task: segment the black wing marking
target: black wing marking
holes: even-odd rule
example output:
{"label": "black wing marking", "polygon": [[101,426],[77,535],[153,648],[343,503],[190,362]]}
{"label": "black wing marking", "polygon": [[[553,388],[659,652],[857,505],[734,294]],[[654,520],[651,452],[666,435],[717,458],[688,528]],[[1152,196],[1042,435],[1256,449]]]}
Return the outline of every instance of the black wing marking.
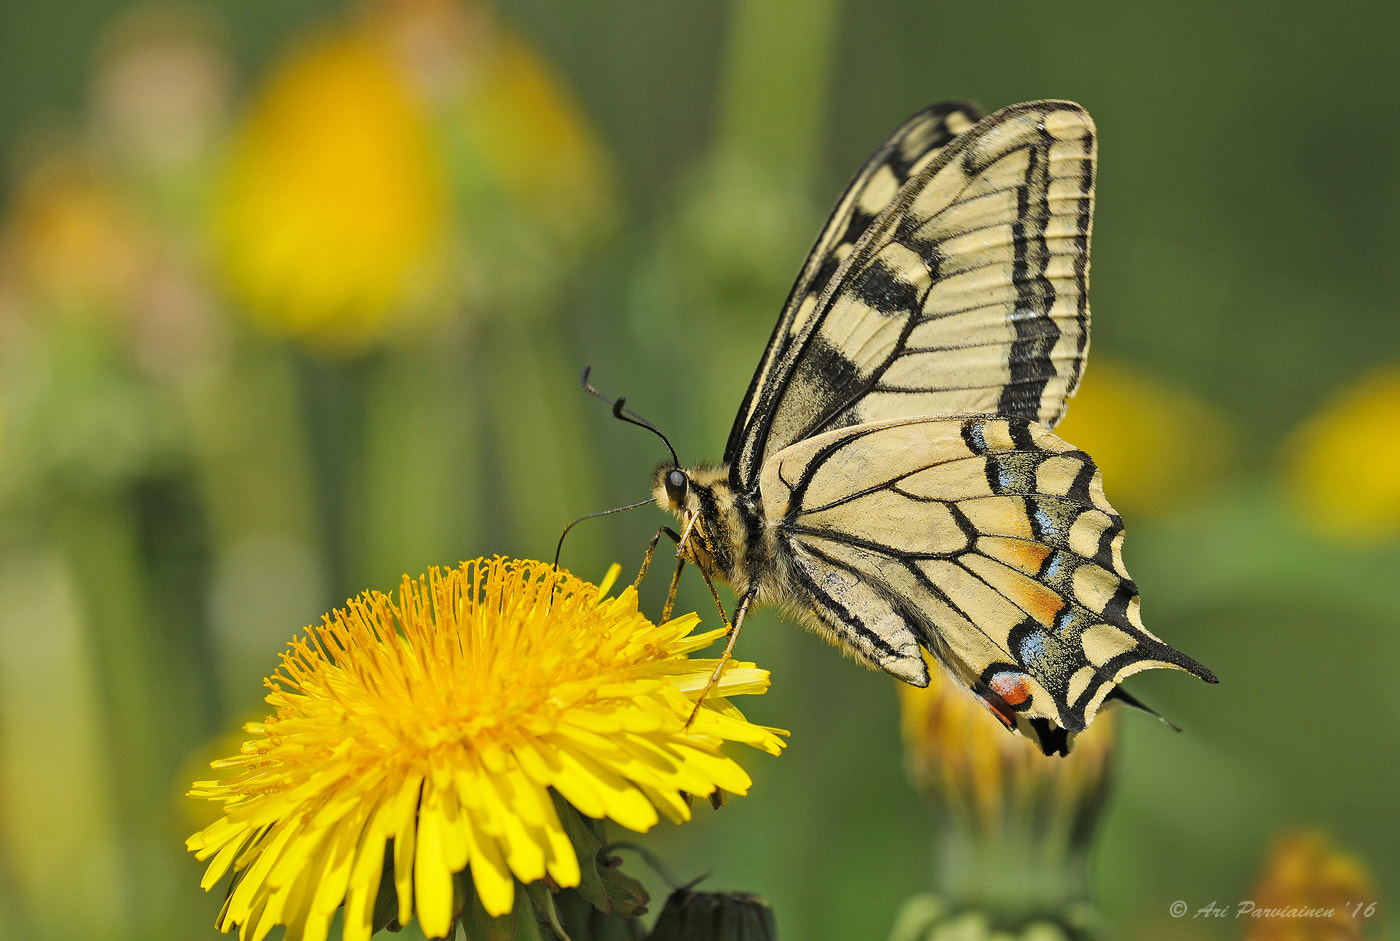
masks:
{"label": "black wing marking", "polygon": [[787,558],[789,600],[814,612],[821,625],[865,661],[915,683],[923,676],[922,659],[906,642],[910,634],[951,672],[1047,749],[1069,746],[1064,735],[1082,730],[1123,677],[1148,668],[1178,668],[1215,682],[1209,670],[1147,632],[1140,619],[1138,591],[1121,562],[1122,522],[1103,494],[1099,473],[1091,459],[1038,424],[1019,418],[903,419],[823,433],[780,452],[765,467],[760,488],[766,512]]}
{"label": "black wing marking", "polygon": [[[767,458],[795,442],[831,429],[916,415],[1000,414],[1055,425],[1078,382],[1089,339],[1087,286],[1096,150],[1094,123],[1078,104],[1049,101],[1017,105],[993,114],[947,144],[915,173],[840,261],[819,295],[794,291],[737,420],[727,450],[732,486],[745,492],[752,489]],[[815,252],[803,272],[820,271],[827,257]]]}
{"label": "black wing marking", "polygon": [[928,165],[941,149],[983,117],[979,107],[967,102],[938,103],[910,117],[881,143],[852,178],[838,200],[799,273],[740,408],[726,445],[724,462],[730,462],[747,428],[758,391],[764,386],[775,365],[786,360],[790,346],[837,269],[869,226],[899,193],[908,180]]}

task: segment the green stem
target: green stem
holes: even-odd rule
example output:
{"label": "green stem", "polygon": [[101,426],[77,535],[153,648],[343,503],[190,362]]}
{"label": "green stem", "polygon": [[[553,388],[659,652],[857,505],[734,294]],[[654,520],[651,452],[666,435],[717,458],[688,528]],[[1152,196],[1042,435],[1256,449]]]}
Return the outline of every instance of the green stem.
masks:
{"label": "green stem", "polygon": [[995,839],[946,819],[940,823],[935,844],[935,888],[957,909],[974,908],[1012,924],[1036,915],[1050,915],[1089,897],[1088,851],[1048,838],[1036,829],[1011,826],[1003,827]]}

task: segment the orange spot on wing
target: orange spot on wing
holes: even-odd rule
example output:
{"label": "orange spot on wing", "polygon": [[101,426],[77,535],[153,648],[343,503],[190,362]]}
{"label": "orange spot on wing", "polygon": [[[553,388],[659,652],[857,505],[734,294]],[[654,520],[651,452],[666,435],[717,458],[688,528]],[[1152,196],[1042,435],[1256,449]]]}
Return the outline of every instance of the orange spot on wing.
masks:
{"label": "orange spot on wing", "polygon": [[1009,598],[1040,624],[1052,625],[1056,616],[1065,605],[1064,599],[1054,591],[1036,582],[1026,581],[1011,586],[1007,593]]}
{"label": "orange spot on wing", "polygon": [[1025,702],[1031,694],[1029,679],[1025,674],[1018,673],[1002,672],[992,677],[988,684],[995,693],[1010,706],[1016,706]]}
{"label": "orange spot on wing", "polygon": [[1005,562],[1027,573],[1032,574],[1039,572],[1045,560],[1052,551],[1050,547],[1035,543],[1021,541],[1007,540],[1001,548],[1001,554]]}

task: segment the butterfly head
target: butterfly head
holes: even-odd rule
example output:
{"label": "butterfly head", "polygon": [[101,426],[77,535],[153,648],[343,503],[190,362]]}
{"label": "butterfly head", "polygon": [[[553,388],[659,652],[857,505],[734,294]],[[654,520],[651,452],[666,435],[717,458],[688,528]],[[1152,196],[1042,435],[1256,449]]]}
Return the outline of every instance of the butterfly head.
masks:
{"label": "butterfly head", "polygon": [[726,471],[722,468],[700,466],[687,471],[671,463],[664,463],[655,470],[653,477],[653,495],[658,506],[676,515],[683,525],[678,555],[694,563],[707,573],[733,583],[733,532],[737,528],[731,518],[735,511],[735,502]]}

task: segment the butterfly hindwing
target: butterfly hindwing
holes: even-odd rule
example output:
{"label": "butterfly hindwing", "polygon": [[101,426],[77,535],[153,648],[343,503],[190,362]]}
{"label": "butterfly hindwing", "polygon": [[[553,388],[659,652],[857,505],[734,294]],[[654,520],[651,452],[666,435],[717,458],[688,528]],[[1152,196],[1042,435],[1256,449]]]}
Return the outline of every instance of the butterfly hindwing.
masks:
{"label": "butterfly hindwing", "polygon": [[[902,186],[838,262],[819,295],[794,291],[730,438],[731,481],[738,489],[751,489],[766,459],[793,443],[831,429],[913,415],[996,414],[1029,419],[1054,427],[1078,382],[1088,343],[1087,281],[1096,149],[1094,123],[1078,104],[1051,101],[1014,106],[989,116],[935,152]],[[802,277],[832,263],[825,232]]]}
{"label": "butterfly hindwing", "polygon": [[759,487],[770,524],[776,527],[795,607],[810,609],[823,627],[864,660],[914,683],[926,682],[920,644],[1002,715],[1053,751],[1068,745],[1056,739],[1085,727],[1118,680],[1148,667],[1176,667],[1208,677],[1210,672],[1148,633],[1140,620],[1138,594],[1121,561],[1122,522],[1105,497],[1093,460],[1036,423],[1020,418],[924,418],[861,425],[809,438],[780,452],[765,467]]}

